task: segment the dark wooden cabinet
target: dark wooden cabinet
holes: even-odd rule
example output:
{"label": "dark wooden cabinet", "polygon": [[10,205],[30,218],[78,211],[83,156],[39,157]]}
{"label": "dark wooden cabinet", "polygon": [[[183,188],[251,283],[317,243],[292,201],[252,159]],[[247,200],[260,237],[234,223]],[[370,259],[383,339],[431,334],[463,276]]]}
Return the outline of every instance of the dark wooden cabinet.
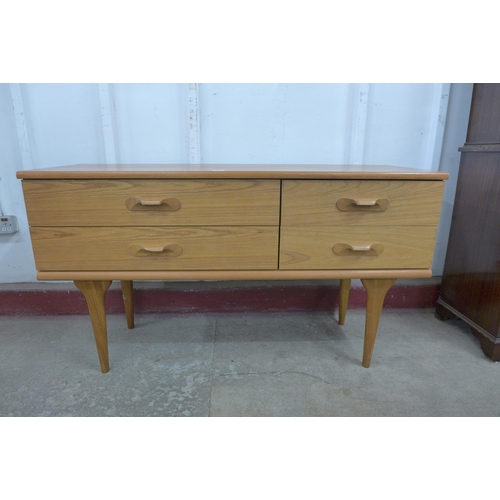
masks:
{"label": "dark wooden cabinet", "polygon": [[471,326],[471,330],[478,339],[486,356],[495,361],[500,361],[500,84],[474,84],[466,142],[461,149],[461,158],[453,214],[440,295],[436,310],[437,317],[443,319],[455,316],[460,318]]}

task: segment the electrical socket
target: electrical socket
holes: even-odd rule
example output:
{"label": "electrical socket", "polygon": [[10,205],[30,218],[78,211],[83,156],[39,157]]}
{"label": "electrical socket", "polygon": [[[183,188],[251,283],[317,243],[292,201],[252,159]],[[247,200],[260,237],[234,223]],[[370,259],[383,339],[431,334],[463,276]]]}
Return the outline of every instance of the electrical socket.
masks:
{"label": "electrical socket", "polygon": [[17,218],[14,216],[5,215],[0,217],[0,235],[12,234],[18,231],[18,227]]}

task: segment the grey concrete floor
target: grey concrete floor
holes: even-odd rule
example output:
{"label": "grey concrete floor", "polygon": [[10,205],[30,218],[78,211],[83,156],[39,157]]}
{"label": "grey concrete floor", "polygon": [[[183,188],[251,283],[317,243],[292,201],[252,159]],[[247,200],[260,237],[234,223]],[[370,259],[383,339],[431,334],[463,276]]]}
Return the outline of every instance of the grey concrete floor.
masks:
{"label": "grey concrete floor", "polygon": [[108,330],[111,371],[104,375],[100,371],[89,318],[85,316],[39,317],[1,317],[0,322],[0,417],[37,416],[153,416],[160,417],[217,416],[324,416],[500,416],[500,364],[487,359],[466,325],[457,320],[441,322],[434,318],[433,311],[383,311],[371,366],[368,370],[361,366],[364,320],[364,310],[348,311],[345,327],[339,327],[333,313],[273,313],[154,315],[137,315],[135,329],[127,330],[124,316],[108,315]]}

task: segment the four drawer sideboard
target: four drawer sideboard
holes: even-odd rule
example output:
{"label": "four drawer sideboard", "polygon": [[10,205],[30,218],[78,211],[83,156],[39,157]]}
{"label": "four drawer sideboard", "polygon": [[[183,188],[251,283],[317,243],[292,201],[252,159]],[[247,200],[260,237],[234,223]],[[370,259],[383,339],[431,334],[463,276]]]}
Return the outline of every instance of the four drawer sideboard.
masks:
{"label": "four drawer sideboard", "polygon": [[102,372],[109,370],[105,304],[105,294],[114,279],[121,281],[128,327],[134,326],[133,280],[265,280],[340,279],[339,324],[344,324],[351,279],[360,279],[367,291],[366,321],[362,365],[369,368],[385,294],[398,278],[430,277],[446,173],[382,166],[282,165],[107,165],[75,165],[17,172],[22,183],[38,280],[72,280],[83,293],[87,302]]}

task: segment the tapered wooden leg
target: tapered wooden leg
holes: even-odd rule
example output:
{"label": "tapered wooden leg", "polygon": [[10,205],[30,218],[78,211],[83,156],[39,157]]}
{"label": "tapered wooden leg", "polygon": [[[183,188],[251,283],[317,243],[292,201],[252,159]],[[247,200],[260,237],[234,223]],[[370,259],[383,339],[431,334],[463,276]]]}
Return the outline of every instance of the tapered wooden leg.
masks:
{"label": "tapered wooden leg", "polygon": [[74,283],[80,291],[84,294],[87,303],[93,329],[101,370],[103,373],[107,373],[109,369],[108,347],[106,322],[105,299],[106,292],[111,285],[111,281],[82,281],[78,280]]}
{"label": "tapered wooden leg", "polygon": [[372,354],[377,333],[379,322],[384,300],[386,294],[396,281],[396,279],[361,279],[362,282],[367,292],[367,300],[366,317],[364,343],[362,366],[368,368],[370,365]]}
{"label": "tapered wooden leg", "polygon": [[128,328],[130,329],[134,328],[134,311],[133,288],[133,281],[121,281],[121,285],[122,293],[124,304]]}
{"label": "tapered wooden leg", "polygon": [[350,291],[351,283],[351,279],[340,279],[339,300],[339,319],[338,321],[339,325],[344,325],[345,319],[348,303]]}

